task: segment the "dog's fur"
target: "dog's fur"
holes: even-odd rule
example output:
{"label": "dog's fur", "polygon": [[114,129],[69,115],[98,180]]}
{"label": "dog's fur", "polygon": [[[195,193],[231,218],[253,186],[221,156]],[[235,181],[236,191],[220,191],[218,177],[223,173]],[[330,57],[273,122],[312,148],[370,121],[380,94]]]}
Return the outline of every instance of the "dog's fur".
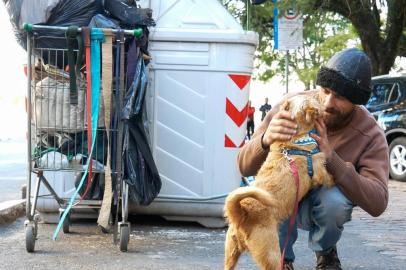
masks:
{"label": "dog's fur", "polygon": [[[274,270],[280,269],[280,260],[281,255],[278,232],[280,223],[288,218],[293,212],[295,205],[296,187],[295,180],[288,161],[281,152],[282,148],[291,149],[312,150],[316,145],[299,145],[293,143],[296,139],[300,138],[314,128],[314,120],[321,114],[321,104],[314,95],[305,94],[292,97],[283,103],[280,109],[292,112],[298,125],[298,132],[290,141],[280,142],[274,142],[270,147],[270,151],[264,163],[260,169],[252,186],[239,188],[229,194],[225,203],[225,215],[229,222],[229,228],[226,236],[225,247],[225,269],[234,269],[241,252],[249,251],[258,265],[261,269]],[[306,157],[301,155],[290,155],[295,162],[298,169],[300,180],[299,200],[303,198],[308,191],[315,186],[324,185],[331,187],[334,183],[332,177],[325,168],[325,155],[321,152],[312,156],[314,174],[312,179],[308,174]]]}

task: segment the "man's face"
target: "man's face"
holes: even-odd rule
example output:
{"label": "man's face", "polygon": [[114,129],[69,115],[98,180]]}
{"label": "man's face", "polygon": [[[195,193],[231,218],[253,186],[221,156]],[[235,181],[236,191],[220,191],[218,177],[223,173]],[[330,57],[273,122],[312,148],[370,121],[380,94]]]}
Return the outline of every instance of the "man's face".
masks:
{"label": "man's face", "polygon": [[333,130],[341,127],[346,124],[349,117],[353,111],[355,107],[355,105],[347,99],[328,88],[321,88],[319,95],[320,95],[323,107],[323,111],[322,116],[327,128]]}

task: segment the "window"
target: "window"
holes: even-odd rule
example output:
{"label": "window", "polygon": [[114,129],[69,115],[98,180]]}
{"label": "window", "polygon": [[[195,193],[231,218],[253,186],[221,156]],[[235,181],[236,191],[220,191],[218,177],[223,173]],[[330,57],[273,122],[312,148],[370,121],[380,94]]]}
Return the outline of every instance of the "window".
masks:
{"label": "window", "polygon": [[389,103],[395,102],[398,98],[400,95],[400,89],[398,83],[381,83],[379,84],[375,84],[373,87],[372,91],[372,95],[368,102],[367,107],[371,106],[382,105]]}

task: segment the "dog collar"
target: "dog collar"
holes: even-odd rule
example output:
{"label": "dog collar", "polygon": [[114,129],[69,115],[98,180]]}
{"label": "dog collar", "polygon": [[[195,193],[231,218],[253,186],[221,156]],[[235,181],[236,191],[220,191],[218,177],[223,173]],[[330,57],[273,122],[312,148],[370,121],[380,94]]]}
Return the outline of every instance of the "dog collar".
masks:
{"label": "dog collar", "polygon": [[312,157],[315,154],[320,153],[320,150],[317,143],[314,139],[309,136],[311,134],[317,134],[317,132],[314,128],[313,130],[309,131],[309,133],[295,141],[294,140],[294,144],[300,145],[304,145],[315,144],[316,146],[315,148],[309,151],[308,150],[290,149],[282,149],[282,153],[289,159],[289,155],[299,155],[306,156],[307,162],[308,175],[311,177],[314,175]]}
{"label": "dog collar", "polygon": [[309,136],[312,134],[317,134],[317,132],[314,128],[313,130],[309,131],[309,133],[302,137],[292,142],[295,144],[300,145],[306,145],[313,144],[317,145],[317,142],[311,137]]}

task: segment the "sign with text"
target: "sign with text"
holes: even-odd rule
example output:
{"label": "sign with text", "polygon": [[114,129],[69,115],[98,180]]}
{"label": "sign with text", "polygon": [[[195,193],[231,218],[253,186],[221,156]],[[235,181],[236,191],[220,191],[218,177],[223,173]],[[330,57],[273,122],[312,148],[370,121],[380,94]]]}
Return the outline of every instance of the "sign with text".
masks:
{"label": "sign with text", "polygon": [[278,18],[278,10],[274,11],[274,17],[278,21],[274,25],[275,33],[274,38],[275,36],[275,49],[282,50],[286,50],[295,49],[299,48],[303,46],[303,20],[301,16],[300,12],[294,9],[288,9],[282,17]]}

